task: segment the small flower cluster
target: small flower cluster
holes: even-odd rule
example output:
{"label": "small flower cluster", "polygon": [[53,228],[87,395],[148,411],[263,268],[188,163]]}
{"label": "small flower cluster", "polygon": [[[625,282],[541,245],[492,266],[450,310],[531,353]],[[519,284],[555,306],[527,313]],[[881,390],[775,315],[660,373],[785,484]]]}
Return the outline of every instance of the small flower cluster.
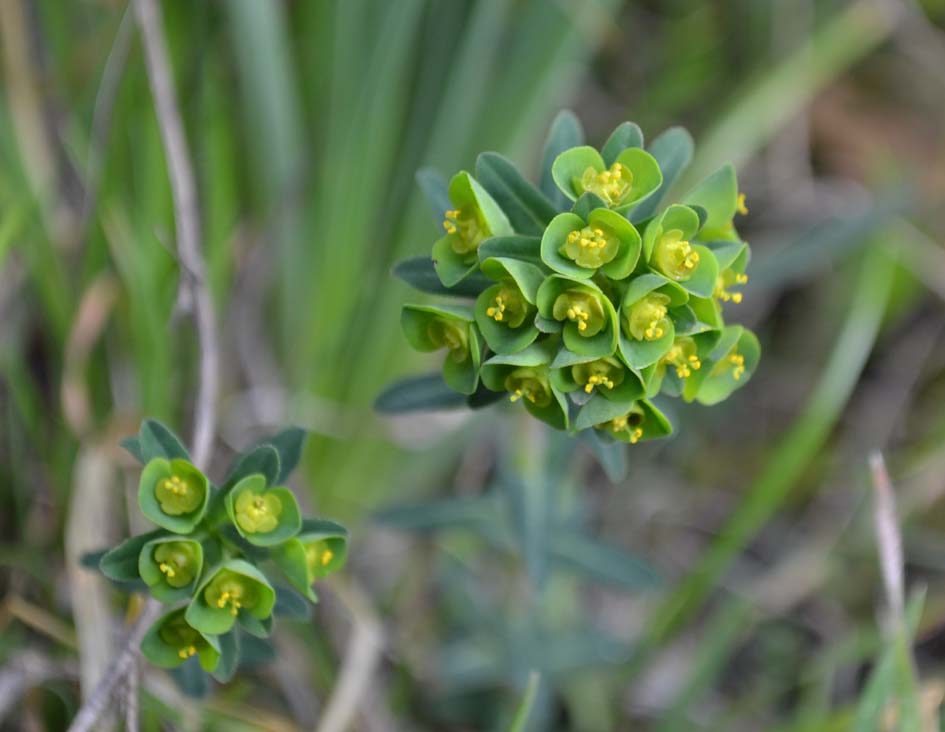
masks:
{"label": "small flower cluster", "polygon": [[432,175],[426,172],[420,182],[442,214],[443,235],[432,247],[432,264],[441,288],[404,278],[422,290],[457,297],[475,297],[474,303],[405,305],[401,323],[409,343],[419,351],[447,350],[442,372],[446,384],[481,404],[502,393],[554,428],[576,432],[590,428],[605,439],[631,443],[667,435],[673,428],[651,400],[661,394],[707,404],[717,404],[748,381],[761,355],[757,339],[745,327],[725,324],[723,309],[741,303],[750,251],[735,229],[734,218],[747,212],[732,166],[723,167],[674,204],[661,199],[680,174],[692,141],[683,130],[669,130],[645,150],[639,127],[627,122],[617,128],[600,151],[555,131],[549,137],[540,189],[525,180],[511,162],[491,152],[479,156],[475,177],[463,170],[437,190]]}
{"label": "small flower cluster", "polygon": [[[339,569],[346,561],[347,531],[331,521],[302,518],[294,494],[282,485],[298,461],[305,432],[292,428],[258,444],[238,456],[225,481],[217,487],[192,463],[178,439],[161,423],[147,419],[138,436],[122,443],[143,465],[137,498],[141,511],[159,529],[131,538],[104,554],[98,564],[105,575],[118,582],[145,587],[153,597],[173,608],[155,623],[142,642],[142,652],[154,665],[173,669],[196,655],[201,667],[224,681],[235,671],[239,654],[239,629],[259,638],[268,638],[279,602],[297,606],[303,597],[315,603],[314,582]],[[295,590],[271,580],[275,569]]]}

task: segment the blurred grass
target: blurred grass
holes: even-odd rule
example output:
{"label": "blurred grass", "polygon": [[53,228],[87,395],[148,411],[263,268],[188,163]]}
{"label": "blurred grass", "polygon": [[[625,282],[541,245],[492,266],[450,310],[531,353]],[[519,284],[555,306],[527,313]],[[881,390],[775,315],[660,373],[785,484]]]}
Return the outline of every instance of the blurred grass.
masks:
{"label": "blurred grass", "polygon": [[[587,517],[611,542],[636,548],[680,572],[655,607],[573,584],[540,597],[550,618],[578,616],[643,640],[631,688],[583,669],[539,700],[542,720],[557,714],[560,729],[605,730],[623,716],[656,729],[725,728],[852,729],[855,682],[882,647],[873,629],[870,535],[855,529],[821,576],[849,575],[847,583],[818,583],[813,610],[772,617],[749,599],[716,592],[745,562],[802,544],[816,529],[802,512],[821,499],[827,476],[855,473],[862,452],[845,443],[869,431],[847,421],[862,399],[889,400],[895,380],[877,365],[891,359],[919,372],[890,430],[904,472],[930,472],[945,442],[940,406],[945,384],[940,344],[919,362],[901,348],[901,334],[942,318],[919,284],[891,262],[890,216],[903,214],[902,178],[935,203],[944,197],[934,176],[909,175],[942,162],[945,107],[897,49],[936,36],[904,34],[895,3],[835,0],[633,3],[610,0],[342,0],[293,2],[164,3],[181,100],[198,173],[210,282],[223,321],[227,368],[221,406],[240,425],[225,433],[231,439],[262,421],[298,421],[313,429],[302,483],[320,510],[356,524],[353,575],[367,584],[390,626],[430,625],[415,647],[398,635],[386,677],[392,710],[421,729],[444,728],[433,707],[436,646],[460,634],[436,571],[420,548],[364,527],[373,507],[446,489],[455,460],[465,452],[456,490],[476,494],[497,438],[491,422],[417,424],[379,420],[369,405],[386,380],[421,368],[398,333],[398,304],[411,295],[388,274],[397,258],[426,252],[437,231],[413,180],[416,168],[471,169],[476,152],[490,148],[512,156],[533,179],[547,125],[561,105],[575,106],[594,143],[626,116],[642,121],[649,140],[670,123],[688,123],[698,143],[688,183],[728,159],[741,164],[752,210],[746,229],[758,255],[758,276],[746,298],[767,315],[761,331],[767,354],[757,380],[729,406],[681,415],[688,426],[674,442],[632,453],[630,483],[613,488],[580,462]],[[10,0],[3,5],[3,87],[0,99],[0,545],[2,593],[22,592],[64,617],[70,613],[56,585],[78,443],[111,444],[145,413],[185,426],[194,382],[194,342],[176,297],[173,220],[160,140],[138,47],[132,48],[115,89],[102,80],[125,11],[123,3]],[[114,273],[122,288],[105,332],[91,354],[83,381],[94,411],[90,431],[75,435],[59,405],[67,339],[86,288],[103,272]],[[522,580],[516,558],[462,545],[466,590],[489,596]],[[702,633],[664,699],[664,710],[639,709],[636,694],[653,688],[662,656]],[[301,628],[318,695],[328,692],[337,659],[333,639]],[[498,724],[503,697],[479,688],[453,708]],[[753,653],[791,670],[799,657],[815,659],[793,680],[771,667],[751,675]],[[91,131],[94,109],[111,106],[101,160]],[[779,180],[772,170],[780,147],[808,163]],[[931,508],[909,520],[935,538],[945,519]],[[101,188],[86,228],[81,225],[87,186],[100,168]],[[944,617],[945,598],[931,587],[925,629]],[[898,166],[870,179],[850,159]],[[240,398],[263,387],[279,395],[263,406]],[[784,127],[805,129],[812,141],[794,149]],[[804,638],[773,652],[776,628]],[[220,703],[248,704],[254,694],[244,686]],[[930,650],[919,670],[940,674],[941,660]],[[935,231],[934,218],[909,214],[918,230]],[[861,94],[856,105],[830,101],[841,92]],[[801,231],[806,239],[796,248],[778,245]],[[941,570],[913,569],[932,583]]]}

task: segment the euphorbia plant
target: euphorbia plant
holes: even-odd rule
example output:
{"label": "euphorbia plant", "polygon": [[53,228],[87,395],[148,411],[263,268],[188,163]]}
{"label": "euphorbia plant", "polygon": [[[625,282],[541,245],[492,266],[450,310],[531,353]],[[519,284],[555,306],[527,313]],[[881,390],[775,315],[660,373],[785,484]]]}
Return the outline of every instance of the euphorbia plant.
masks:
{"label": "euphorbia plant", "polygon": [[152,663],[163,668],[177,668],[194,656],[203,670],[225,682],[239,666],[242,633],[262,638],[270,636],[274,614],[298,615],[305,612],[305,601],[317,602],[313,584],[343,566],[347,551],[347,533],[344,527],[324,519],[302,519],[295,496],[284,484],[299,459],[305,432],[294,427],[256,443],[236,457],[224,481],[216,486],[195,466],[178,438],[159,421],[145,420],[138,435],[122,443],[143,466],[139,482],[138,503],[143,515],[160,528],[131,538],[103,554],[97,564],[107,577],[129,589],[141,589],[171,608],[152,627],[142,641],[141,651]]}
{"label": "euphorbia plant", "polygon": [[[445,233],[432,247],[432,258],[418,257],[398,264],[394,273],[423,292],[454,298],[454,303],[405,305],[402,323],[409,342],[420,351],[447,350],[442,379],[476,408],[504,395],[550,426],[575,433],[587,430],[602,442],[638,442],[668,435],[673,429],[657,405],[662,396],[714,405],[748,382],[761,355],[756,337],[744,327],[725,324],[726,308],[741,304],[751,250],[738,234],[734,219],[748,212],[732,166],[726,165],[675,202],[664,199],[692,155],[691,137],[675,127],[646,148],[639,126],[626,122],[617,127],[600,150],[586,144],[573,116],[568,124],[554,124],[546,146],[540,188],[529,183],[509,161],[492,152],[479,156],[474,175],[464,170],[447,183],[429,170],[419,177]],[[394,384],[377,402],[381,409],[397,410],[454,404],[431,377]]]}

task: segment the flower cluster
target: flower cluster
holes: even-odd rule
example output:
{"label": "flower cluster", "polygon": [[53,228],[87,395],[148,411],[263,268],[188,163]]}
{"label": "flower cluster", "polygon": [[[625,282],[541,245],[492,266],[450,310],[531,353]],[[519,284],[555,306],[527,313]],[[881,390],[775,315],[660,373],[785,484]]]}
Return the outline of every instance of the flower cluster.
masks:
{"label": "flower cluster", "polygon": [[[328,520],[303,519],[293,492],[282,485],[299,460],[304,431],[292,428],[257,444],[237,457],[225,481],[217,487],[194,465],[178,439],[158,421],[146,420],[138,436],[122,443],[143,465],[137,498],[141,511],[159,529],[131,538],[102,555],[98,565],[111,580],[144,588],[155,598],[172,608],[152,626],[142,642],[142,653],[157,666],[174,669],[195,655],[202,669],[225,681],[234,672],[239,660],[239,631],[264,639],[271,633],[273,616],[281,606],[298,608],[304,598],[315,603],[314,582],[344,565],[347,551],[347,532],[343,527]],[[273,575],[281,575],[294,589],[278,584]]]}
{"label": "flower cluster", "polygon": [[741,303],[750,253],[735,228],[735,217],[748,213],[732,167],[726,165],[673,204],[662,199],[678,178],[693,149],[688,134],[677,128],[662,134],[646,151],[639,128],[630,122],[618,126],[601,150],[585,145],[575,119],[564,112],[550,134],[540,188],[526,181],[511,162],[491,152],[478,157],[475,176],[462,170],[447,185],[430,172],[422,172],[419,180],[442,217],[443,235],[433,244],[431,265],[438,280],[432,287],[416,261],[394,271],[422,291],[468,299],[447,304],[405,305],[401,325],[410,344],[419,351],[446,350],[442,373],[446,384],[479,405],[502,393],[554,428],[576,432],[591,428],[602,438],[631,443],[667,435],[673,428],[652,401],[659,394],[715,405],[749,380],[761,354],[756,336],[740,325],[726,325],[722,312]]}

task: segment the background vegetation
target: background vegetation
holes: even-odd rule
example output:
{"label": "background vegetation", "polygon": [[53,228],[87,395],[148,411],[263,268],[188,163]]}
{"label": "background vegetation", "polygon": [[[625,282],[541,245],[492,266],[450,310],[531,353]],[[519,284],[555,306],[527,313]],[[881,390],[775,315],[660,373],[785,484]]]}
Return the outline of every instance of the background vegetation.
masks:
{"label": "background vegetation", "polygon": [[[543,673],[530,725],[547,730],[828,730],[900,728],[889,694],[914,700],[922,731],[937,729],[945,645],[945,410],[945,250],[945,4],[939,0],[680,0],[640,2],[557,0],[226,0],[163,3],[180,98],[199,183],[204,245],[223,334],[222,436],[212,474],[254,435],[291,422],[312,431],[297,487],[307,510],[348,522],[354,533],[348,570],[324,589],[315,623],[281,627],[277,663],[259,663],[203,702],[188,701],[163,674],[146,674],[141,700],[145,730],[336,729],[345,705],[355,704],[351,730],[483,730],[507,727],[529,670]],[[138,471],[116,445],[147,414],[186,429],[196,377],[195,340],[178,293],[171,198],[153,105],[131,14],[119,0],[0,2],[0,411],[0,729],[64,729],[86,689],[108,664],[126,611],[106,584],[78,566],[79,556],[138,530],[132,495]],[[575,109],[596,144],[624,118],[639,122],[650,139],[672,123],[688,126],[698,143],[689,184],[728,159],[737,163],[751,213],[742,229],[756,255],[740,318],[760,334],[765,356],[752,382],[721,407],[680,410],[674,439],[631,449],[627,478],[611,483],[586,449],[522,427],[507,409],[380,419],[370,404],[386,381],[423,367],[399,335],[398,316],[407,289],[388,275],[393,260],[427,251],[436,231],[412,176],[418,167],[471,168],[478,150],[497,149],[534,175],[547,126],[562,105]],[[882,641],[878,619],[883,604],[866,455],[885,449],[897,488],[909,587],[927,589],[911,603],[915,665]]]}

